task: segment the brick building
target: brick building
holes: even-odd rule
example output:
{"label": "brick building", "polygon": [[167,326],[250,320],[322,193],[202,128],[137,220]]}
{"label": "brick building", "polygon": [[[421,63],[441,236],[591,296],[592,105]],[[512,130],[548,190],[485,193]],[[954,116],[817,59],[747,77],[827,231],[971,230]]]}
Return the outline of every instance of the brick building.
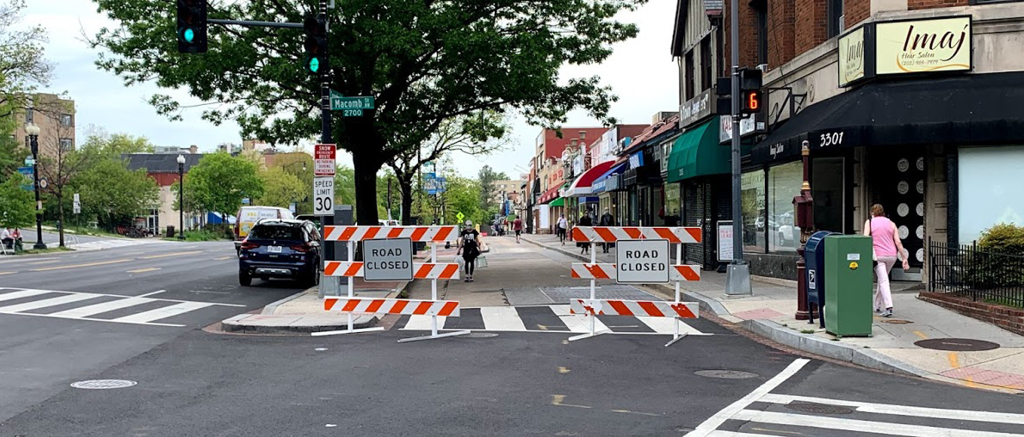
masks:
{"label": "brick building", "polygon": [[63,98],[59,95],[41,93],[32,95],[29,101],[30,108],[15,114],[16,128],[14,132],[14,137],[17,142],[25,145],[26,155],[30,153],[28,138],[24,129],[27,123],[33,123],[41,129],[38,139],[40,157],[54,157],[58,155],[58,148],[68,151],[76,148],[75,100]]}

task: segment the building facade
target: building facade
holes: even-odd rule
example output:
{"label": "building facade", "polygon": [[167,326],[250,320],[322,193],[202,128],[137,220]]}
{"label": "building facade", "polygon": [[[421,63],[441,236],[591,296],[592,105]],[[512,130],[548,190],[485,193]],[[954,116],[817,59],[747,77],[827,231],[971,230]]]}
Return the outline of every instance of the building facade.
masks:
{"label": "building facade", "polygon": [[[147,153],[145,154],[127,154],[122,157],[127,160],[128,169],[134,171],[140,169],[145,169],[148,176],[156,181],[159,189],[158,203],[152,208],[147,216],[139,218],[144,219],[146,228],[159,235],[169,226],[179,229],[187,230],[203,226],[206,218],[201,214],[185,214],[185,223],[180,223],[179,212],[174,208],[177,201],[177,193],[171,188],[179,183],[179,173],[177,161],[178,153]],[[193,166],[197,165],[204,154],[180,154],[185,158],[184,171],[186,175]]]}
{"label": "building facade", "polygon": [[58,156],[61,150],[66,151],[74,150],[77,146],[76,139],[76,113],[74,100],[64,98],[55,94],[33,94],[28,100],[29,108],[15,114],[16,128],[14,132],[14,138],[18,143],[25,145],[26,157],[30,152],[29,140],[25,130],[26,124],[32,123],[40,128],[40,133],[38,138],[39,156],[53,158]]}

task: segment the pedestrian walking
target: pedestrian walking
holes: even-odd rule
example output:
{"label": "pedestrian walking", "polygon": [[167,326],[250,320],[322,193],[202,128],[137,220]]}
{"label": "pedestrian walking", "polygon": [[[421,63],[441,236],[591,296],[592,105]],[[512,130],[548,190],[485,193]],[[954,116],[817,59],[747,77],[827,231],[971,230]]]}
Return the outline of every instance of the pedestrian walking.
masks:
{"label": "pedestrian walking", "polygon": [[561,214],[556,224],[556,231],[559,239],[562,245],[565,245],[566,233],[567,233],[568,223],[564,215],[565,214]]}
{"label": "pedestrian walking", "polygon": [[[610,213],[609,208],[606,207],[599,221],[599,226],[615,226],[614,217]],[[606,242],[602,243],[603,253],[608,253],[610,244]]]}
{"label": "pedestrian walking", "polygon": [[481,244],[479,232],[473,226],[471,221],[467,220],[464,228],[461,232],[458,241],[458,249],[456,255],[461,254],[465,262],[465,270],[466,276],[464,279],[465,282],[473,282],[473,276],[475,268],[476,260],[481,253],[480,248]]}
{"label": "pedestrian walking", "polygon": [[[592,216],[591,218],[592,212],[589,208],[580,218],[577,224],[579,226],[593,226],[594,222]],[[589,253],[590,246],[590,242],[578,242],[577,246],[582,248],[581,254]]]}
{"label": "pedestrian walking", "polygon": [[904,248],[898,235],[898,231],[895,223],[885,216],[884,208],[879,204],[875,204],[870,208],[871,218],[864,224],[864,233],[872,238],[874,271],[878,282],[878,287],[874,296],[874,307],[876,312],[881,312],[882,317],[891,317],[893,313],[893,307],[889,277],[890,272],[898,259],[902,258],[902,266],[905,271],[909,268],[909,263],[904,255]]}
{"label": "pedestrian walking", "polygon": [[517,244],[521,244],[521,236],[523,228],[523,223],[521,219],[517,216],[513,222],[513,228],[515,235]]}

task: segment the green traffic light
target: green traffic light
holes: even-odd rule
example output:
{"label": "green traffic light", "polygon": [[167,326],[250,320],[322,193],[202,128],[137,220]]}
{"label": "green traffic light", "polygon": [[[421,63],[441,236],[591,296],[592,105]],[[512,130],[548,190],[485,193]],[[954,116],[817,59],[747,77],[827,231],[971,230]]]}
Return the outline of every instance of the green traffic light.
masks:
{"label": "green traffic light", "polygon": [[193,42],[194,37],[194,33],[193,29],[189,28],[186,28],[183,33],[184,40],[189,43]]}
{"label": "green traffic light", "polygon": [[315,73],[318,72],[319,68],[319,62],[318,58],[313,58],[312,57],[309,63],[309,67],[310,71]]}

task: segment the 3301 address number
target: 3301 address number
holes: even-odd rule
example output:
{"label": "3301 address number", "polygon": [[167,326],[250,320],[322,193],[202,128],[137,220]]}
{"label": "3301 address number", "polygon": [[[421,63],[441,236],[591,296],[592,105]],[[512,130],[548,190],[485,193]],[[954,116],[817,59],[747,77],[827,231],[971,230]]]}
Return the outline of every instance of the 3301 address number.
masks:
{"label": "3301 address number", "polygon": [[833,132],[831,133],[825,133],[820,135],[820,147],[826,147],[834,145],[841,145],[843,141],[844,132]]}

